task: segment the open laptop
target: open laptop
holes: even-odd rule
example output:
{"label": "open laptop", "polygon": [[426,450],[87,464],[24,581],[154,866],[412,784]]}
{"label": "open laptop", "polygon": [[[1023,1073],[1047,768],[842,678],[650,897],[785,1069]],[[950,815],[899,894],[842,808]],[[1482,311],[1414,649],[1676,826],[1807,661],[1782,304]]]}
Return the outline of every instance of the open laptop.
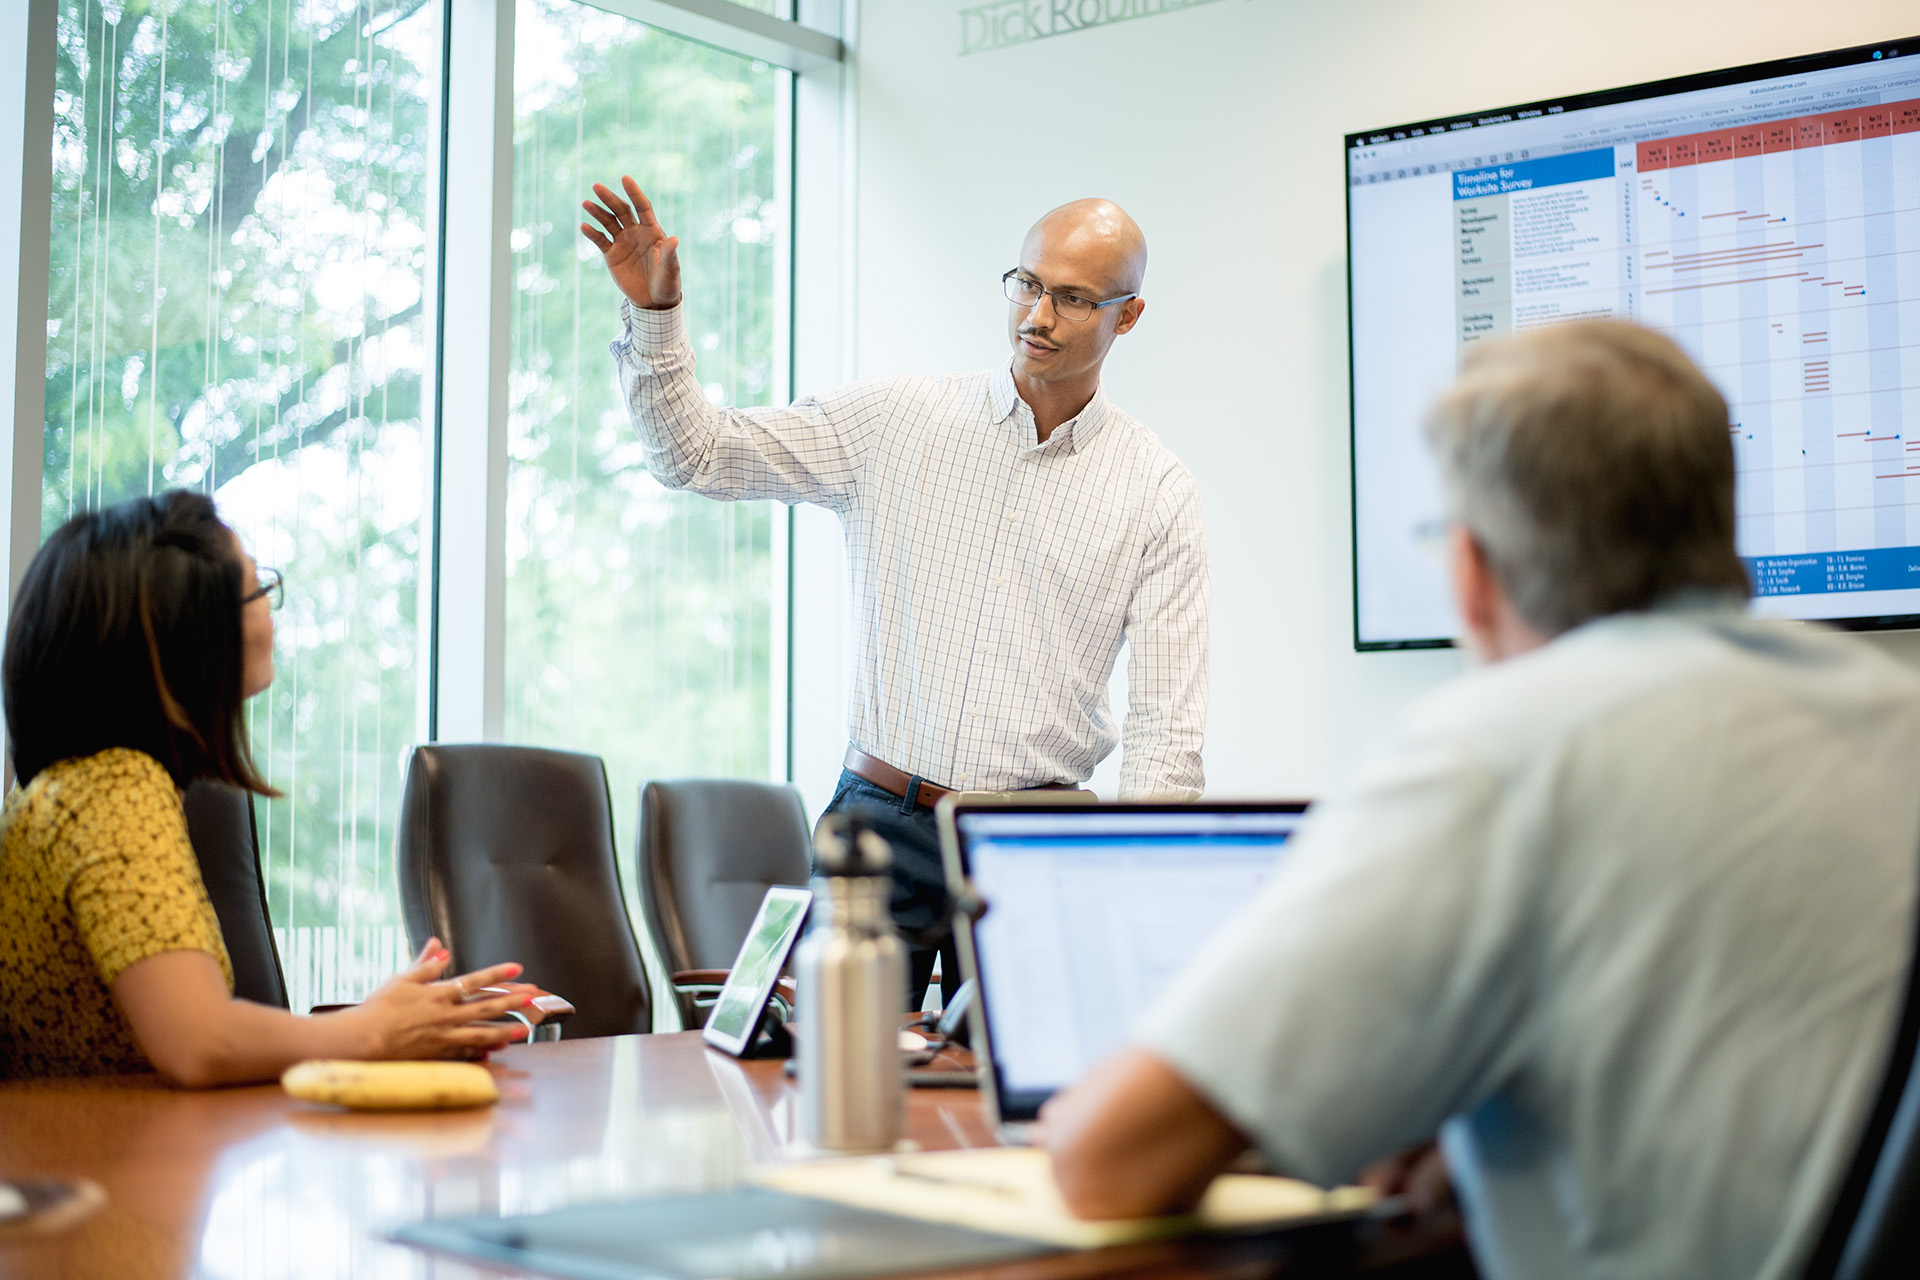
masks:
{"label": "open laptop", "polygon": [[1133,1023],[1225,920],[1247,902],[1276,867],[1307,806],[1301,802],[1072,804],[1030,793],[1010,796],[960,795],[943,800],[938,811],[948,885],[967,886],[987,907],[982,917],[955,923],[963,974],[976,984],[970,1031],[991,1116],[1006,1141],[1019,1141],[1045,1101],[1129,1039]]}

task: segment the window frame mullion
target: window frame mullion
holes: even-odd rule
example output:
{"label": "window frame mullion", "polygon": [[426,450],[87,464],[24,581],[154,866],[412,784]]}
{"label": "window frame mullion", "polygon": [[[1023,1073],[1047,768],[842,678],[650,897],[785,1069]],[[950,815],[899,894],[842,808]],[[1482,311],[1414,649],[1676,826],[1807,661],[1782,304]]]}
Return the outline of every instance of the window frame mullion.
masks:
{"label": "window frame mullion", "polygon": [[802,0],[802,22],[778,18],[727,0],[579,0],[585,4],[644,23],[650,27],[798,73],[835,72],[847,55],[841,38],[823,29],[828,22],[808,22],[816,5],[810,0]]}
{"label": "window frame mullion", "polygon": [[444,0],[443,94],[437,136],[433,280],[435,373],[432,411],[433,489],[423,578],[428,585],[427,650],[430,688],[421,735],[429,741],[500,741],[505,726],[505,543],[510,352],[515,0]]}
{"label": "window frame mullion", "polygon": [[0,404],[10,406],[14,431],[10,449],[0,456],[0,500],[7,504],[6,604],[9,614],[14,591],[40,544],[52,191],[52,148],[57,52],[57,0],[0,0],[0,143],[0,298],[16,298],[11,311],[0,308]]}

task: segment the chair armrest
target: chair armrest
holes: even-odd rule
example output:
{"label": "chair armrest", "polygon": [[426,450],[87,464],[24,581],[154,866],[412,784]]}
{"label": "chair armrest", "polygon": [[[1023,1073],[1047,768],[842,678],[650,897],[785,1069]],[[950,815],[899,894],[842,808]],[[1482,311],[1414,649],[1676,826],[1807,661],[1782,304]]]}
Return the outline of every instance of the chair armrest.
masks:
{"label": "chair armrest", "polygon": [[[702,1029],[730,974],[728,969],[694,969],[673,972],[671,979],[683,1026],[690,1030]],[[792,1021],[796,1003],[796,984],[793,978],[784,976],[777,979],[771,995],[783,1022]]]}
{"label": "chair armrest", "polygon": [[547,994],[535,998],[532,1005],[542,1013],[541,1025],[559,1025],[570,1019],[576,1012],[575,1006],[565,999],[556,995]]}
{"label": "chair armrest", "polygon": [[[570,1019],[577,1011],[573,1004],[561,997],[552,994],[535,997],[533,1007],[541,1012],[540,1025],[559,1025]],[[356,1007],[354,1003],[312,1005],[309,1011],[312,1015],[332,1014]]]}
{"label": "chair armrest", "polygon": [[[498,1023],[518,1023],[527,1029],[527,1043],[543,1041],[556,1041],[562,1037],[561,1026],[577,1012],[575,1006],[564,998],[548,993],[533,997],[529,1008],[513,1009],[490,1021]],[[481,988],[468,998],[473,999],[508,993],[504,987],[490,986]]]}
{"label": "chair armrest", "polygon": [[729,969],[691,969],[674,972],[671,976],[671,983],[676,987],[710,985],[723,986],[730,974]]}
{"label": "chair armrest", "polygon": [[729,971],[722,969],[694,969],[673,972],[670,980],[681,1025],[689,1031],[703,1028],[723,987]]}
{"label": "chair armrest", "polygon": [[[715,995],[730,977],[730,970],[720,969],[694,969],[673,972],[671,979],[672,985],[677,989],[701,991],[710,986]],[[781,976],[776,982],[774,993],[792,1004],[796,988],[795,979],[789,976]]]}

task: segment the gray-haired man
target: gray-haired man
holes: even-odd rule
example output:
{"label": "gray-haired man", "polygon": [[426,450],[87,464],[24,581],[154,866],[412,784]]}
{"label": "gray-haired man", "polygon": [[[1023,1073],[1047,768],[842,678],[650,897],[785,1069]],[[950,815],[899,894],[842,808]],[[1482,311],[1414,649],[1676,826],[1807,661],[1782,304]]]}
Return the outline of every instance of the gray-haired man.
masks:
{"label": "gray-haired man", "polygon": [[1883,1065],[1913,921],[1920,822],[1920,679],[1861,642],[1812,627],[1752,620],[1734,540],[1734,467],[1725,402],[1670,341],[1632,326],[1605,322],[1544,330],[1480,352],[1428,421],[1451,505],[1448,552],[1465,643],[1486,664],[1419,703],[1391,744],[1317,809],[1263,895],[1224,930],[1146,1023],[1141,1040],[1053,1103],[1046,1137],[1067,1202],[1092,1217],[1181,1208],[1249,1144],[1284,1172],[1332,1183],[1439,1131],[1482,1273],[1503,1276],[1796,1276],[1822,1225]]}

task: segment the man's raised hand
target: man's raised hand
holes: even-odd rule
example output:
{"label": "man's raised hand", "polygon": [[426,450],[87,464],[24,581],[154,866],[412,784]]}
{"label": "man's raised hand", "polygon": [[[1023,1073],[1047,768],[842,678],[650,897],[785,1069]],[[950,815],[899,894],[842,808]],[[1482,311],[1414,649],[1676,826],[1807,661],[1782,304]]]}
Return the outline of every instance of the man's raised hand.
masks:
{"label": "man's raised hand", "polygon": [[660,310],[679,304],[681,293],[677,237],[667,237],[656,218],[651,205],[632,177],[626,175],[622,179],[626,200],[601,183],[593,184],[596,200],[583,201],[583,207],[600,226],[600,230],[585,221],[579,226],[584,237],[602,253],[604,262],[618,288],[636,306]]}

